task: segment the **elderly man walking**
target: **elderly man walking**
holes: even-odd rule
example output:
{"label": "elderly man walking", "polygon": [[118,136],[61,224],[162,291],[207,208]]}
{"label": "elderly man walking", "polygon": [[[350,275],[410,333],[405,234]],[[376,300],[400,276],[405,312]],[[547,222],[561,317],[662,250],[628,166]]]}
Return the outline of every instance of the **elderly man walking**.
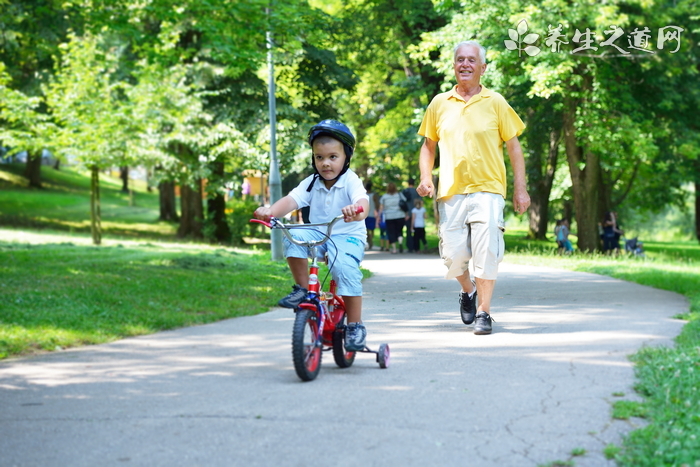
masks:
{"label": "elderly man walking", "polygon": [[[505,203],[507,179],[502,146],[505,141],[514,177],[513,207],[516,213],[522,214],[529,208],[530,200],[526,187],[524,160],[518,137],[526,126],[502,96],[480,84],[480,80],[486,69],[485,48],[475,41],[464,41],[455,46],[453,64],[457,85],[450,91],[436,95],[428,107],[419,131],[424,140],[420,153],[420,165],[421,179],[417,191],[420,196],[432,196],[434,190],[432,176],[437,146],[440,150],[439,184],[437,192],[439,219],[440,253],[447,268],[446,279],[456,278],[462,288],[459,299],[461,318],[466,325],[475,321],[474,334],[490,334],[492,330],[490,306],[498,270],[504,251],[503,233],[505,229],[503,214]],[[469,261],[473,262],[475,282],[470,278]]]}

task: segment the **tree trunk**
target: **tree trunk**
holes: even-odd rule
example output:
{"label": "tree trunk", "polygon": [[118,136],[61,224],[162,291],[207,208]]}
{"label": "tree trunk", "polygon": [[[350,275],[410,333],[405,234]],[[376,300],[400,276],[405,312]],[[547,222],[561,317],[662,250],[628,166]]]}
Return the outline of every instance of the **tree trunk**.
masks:
{"label": "tree trunk", "polygon": [[159,184],[160,215],[158,220],[167,221],[172,221],[174,222],[179,220],[176,207],[175,184],[173,181],[164,181]]}
{"label": "tree trunk", "polygon": [[124,166],[120,167],[120,177],[122,181],[122,185],[121,192],[126,193],[130,192],[129,191],[129,167],[127,166]]}
{"label": "tree trunk", "polygon": [[31,151],[27,151],[27,159],[25,171],[25,176],[28,180],[29,184],[29,187],[42,188],[41,173],[42,151],[37,151],[39,152],[33,155]]}
{"label": "tree trunk", "polygon": [[529,230],[528,237],[540,240],[545,240],[547,233],[549,210],[549,201],[555,173],[557,165],[559,145],[560,141],[561,129],[551,129],[549,136],[548,151],[546,164],[543,174],[542,167],[541,157],[533,157],[528,159],[528,165],[532,165],[528,171],[531,178],[536,178],[536,180],[529,180],[530,184],[534,189],[531,195],[531,204],[529,210]]}
{"label": "tree trunk", "polygon": [[598,250],[600,242],[597,225],[599,217],[599,205],[601,170],[599,156],[586,150],[578,144],[575,125],[576,113],[576,103],[570,98],[565,105],[563,120],[563,129],[566,152],[573,185],[573,191],[577,225],[578,247],[581,251],[590,252]]}
{"label": "tree trunk", "polygon": [[101,217],[100,196],[99,173],[99,168],[94,164],[91,168],[91,197],[90,199],[91,229],[93,244],[100,245],[102,236],[101,229]]}
{"label": "tree trunk", "polygon": [[194,239],[203,239],[202,227],[203,213],[202,190],[202,181],[198,178],[195,182],[194,187],[190,187],[187,183],[181,183],[181,214],[180,225],[178,231],[178,238],[190,237]]}
{"label": "tree trunk", "polygon": [[[213,235],[215,240],[220,243],[230,243],[231,239],[231,232],[227,221],[225,211],[226,205],[225,196],[217,189],[213,195],[210,191],[207,202],[208,220],[214,224],[214,230]],[[215,181],[222,181],[225,175],[224,168],[224,162],[216,161],[211,164],[213,179]]]}

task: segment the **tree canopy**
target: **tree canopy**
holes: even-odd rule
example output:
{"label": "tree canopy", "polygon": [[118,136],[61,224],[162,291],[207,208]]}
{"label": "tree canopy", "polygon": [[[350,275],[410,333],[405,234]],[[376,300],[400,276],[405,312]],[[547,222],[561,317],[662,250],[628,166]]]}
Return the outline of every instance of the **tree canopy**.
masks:
{"label": "tree canopy", "polygon": [[[267,119],[266,32],[272,33],[277,89],[278,151],[281,171],[287,185],[308,173],[309,153],[304,141],[307,129],[322,118],[337,118],[350,125],[359,140],[353,169],[380,189],[386,182],[418,177],[419,126],[427,103],[438,93],[453,87],[452,48],[461,40],[474,39],[486,47],[488,67],[482,84],[504,95],[528,126],[520,139],[526,156],[528,187],[534,202],[530,212],[530,236],[543,239],[554,215],[574,218],[583,251],[598,248],[597,224],[606,210],[659,209],[669,204],[683,205],[688,184],[700,187],[700,141],[696,111],[700,104],[699,16],[692,0],[671,2],[631,0],[603,4],[566,2],[562,0],[493,2],[474,0],[436,2],[431,0],[253,1],[90,0],[81,2],[46,0],[0,0],[0,145],[26,151],[35,159],[42,148],[49,148],[63,158],[69,155],[87,167],[142,165],[152,171],[155,180],[185,185],[196,191],[206,188],[207,209],[195,206],[191,212],[203,222],[223,223],[223,185],[240,186],[243,170],[268,171],[270,127]],[[218,241],[225,241],[226,231],[213,229]],[[199,235],[201,226],[182,231]]]}

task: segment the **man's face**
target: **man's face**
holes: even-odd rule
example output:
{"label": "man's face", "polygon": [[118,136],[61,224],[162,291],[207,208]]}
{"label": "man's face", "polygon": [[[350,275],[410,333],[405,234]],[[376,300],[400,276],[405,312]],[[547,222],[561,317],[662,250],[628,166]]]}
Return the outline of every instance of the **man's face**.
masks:
{"label": "man's face", "polygon": [[479,51],[478,47],[471,45],[462,45],[455,54],[454,69],[455,74],[458,84],[465,84],[471,86],[475,86],[479,84],[480,78],[484,73],[486,68],[486,64],[482,63],[479,55]]}

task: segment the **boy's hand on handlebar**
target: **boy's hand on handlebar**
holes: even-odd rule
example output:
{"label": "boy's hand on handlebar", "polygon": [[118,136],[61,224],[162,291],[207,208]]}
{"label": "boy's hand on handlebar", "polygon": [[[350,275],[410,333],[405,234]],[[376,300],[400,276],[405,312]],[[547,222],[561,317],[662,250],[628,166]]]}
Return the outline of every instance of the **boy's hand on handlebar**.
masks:
{"label": "boy's hand on handlebar", "polygon": [[344,207],[341,211],[344,217],[344,221],[347,222],[358,221],[361,219],[358,217],[364,210],[361,205],[349,205]]}
{"label": "boy's hand on handlebar", "polygon": [[268,222],[272,216],[272,210],[268,207],[262,206],[257,209],[254,213],[255,218]]}

